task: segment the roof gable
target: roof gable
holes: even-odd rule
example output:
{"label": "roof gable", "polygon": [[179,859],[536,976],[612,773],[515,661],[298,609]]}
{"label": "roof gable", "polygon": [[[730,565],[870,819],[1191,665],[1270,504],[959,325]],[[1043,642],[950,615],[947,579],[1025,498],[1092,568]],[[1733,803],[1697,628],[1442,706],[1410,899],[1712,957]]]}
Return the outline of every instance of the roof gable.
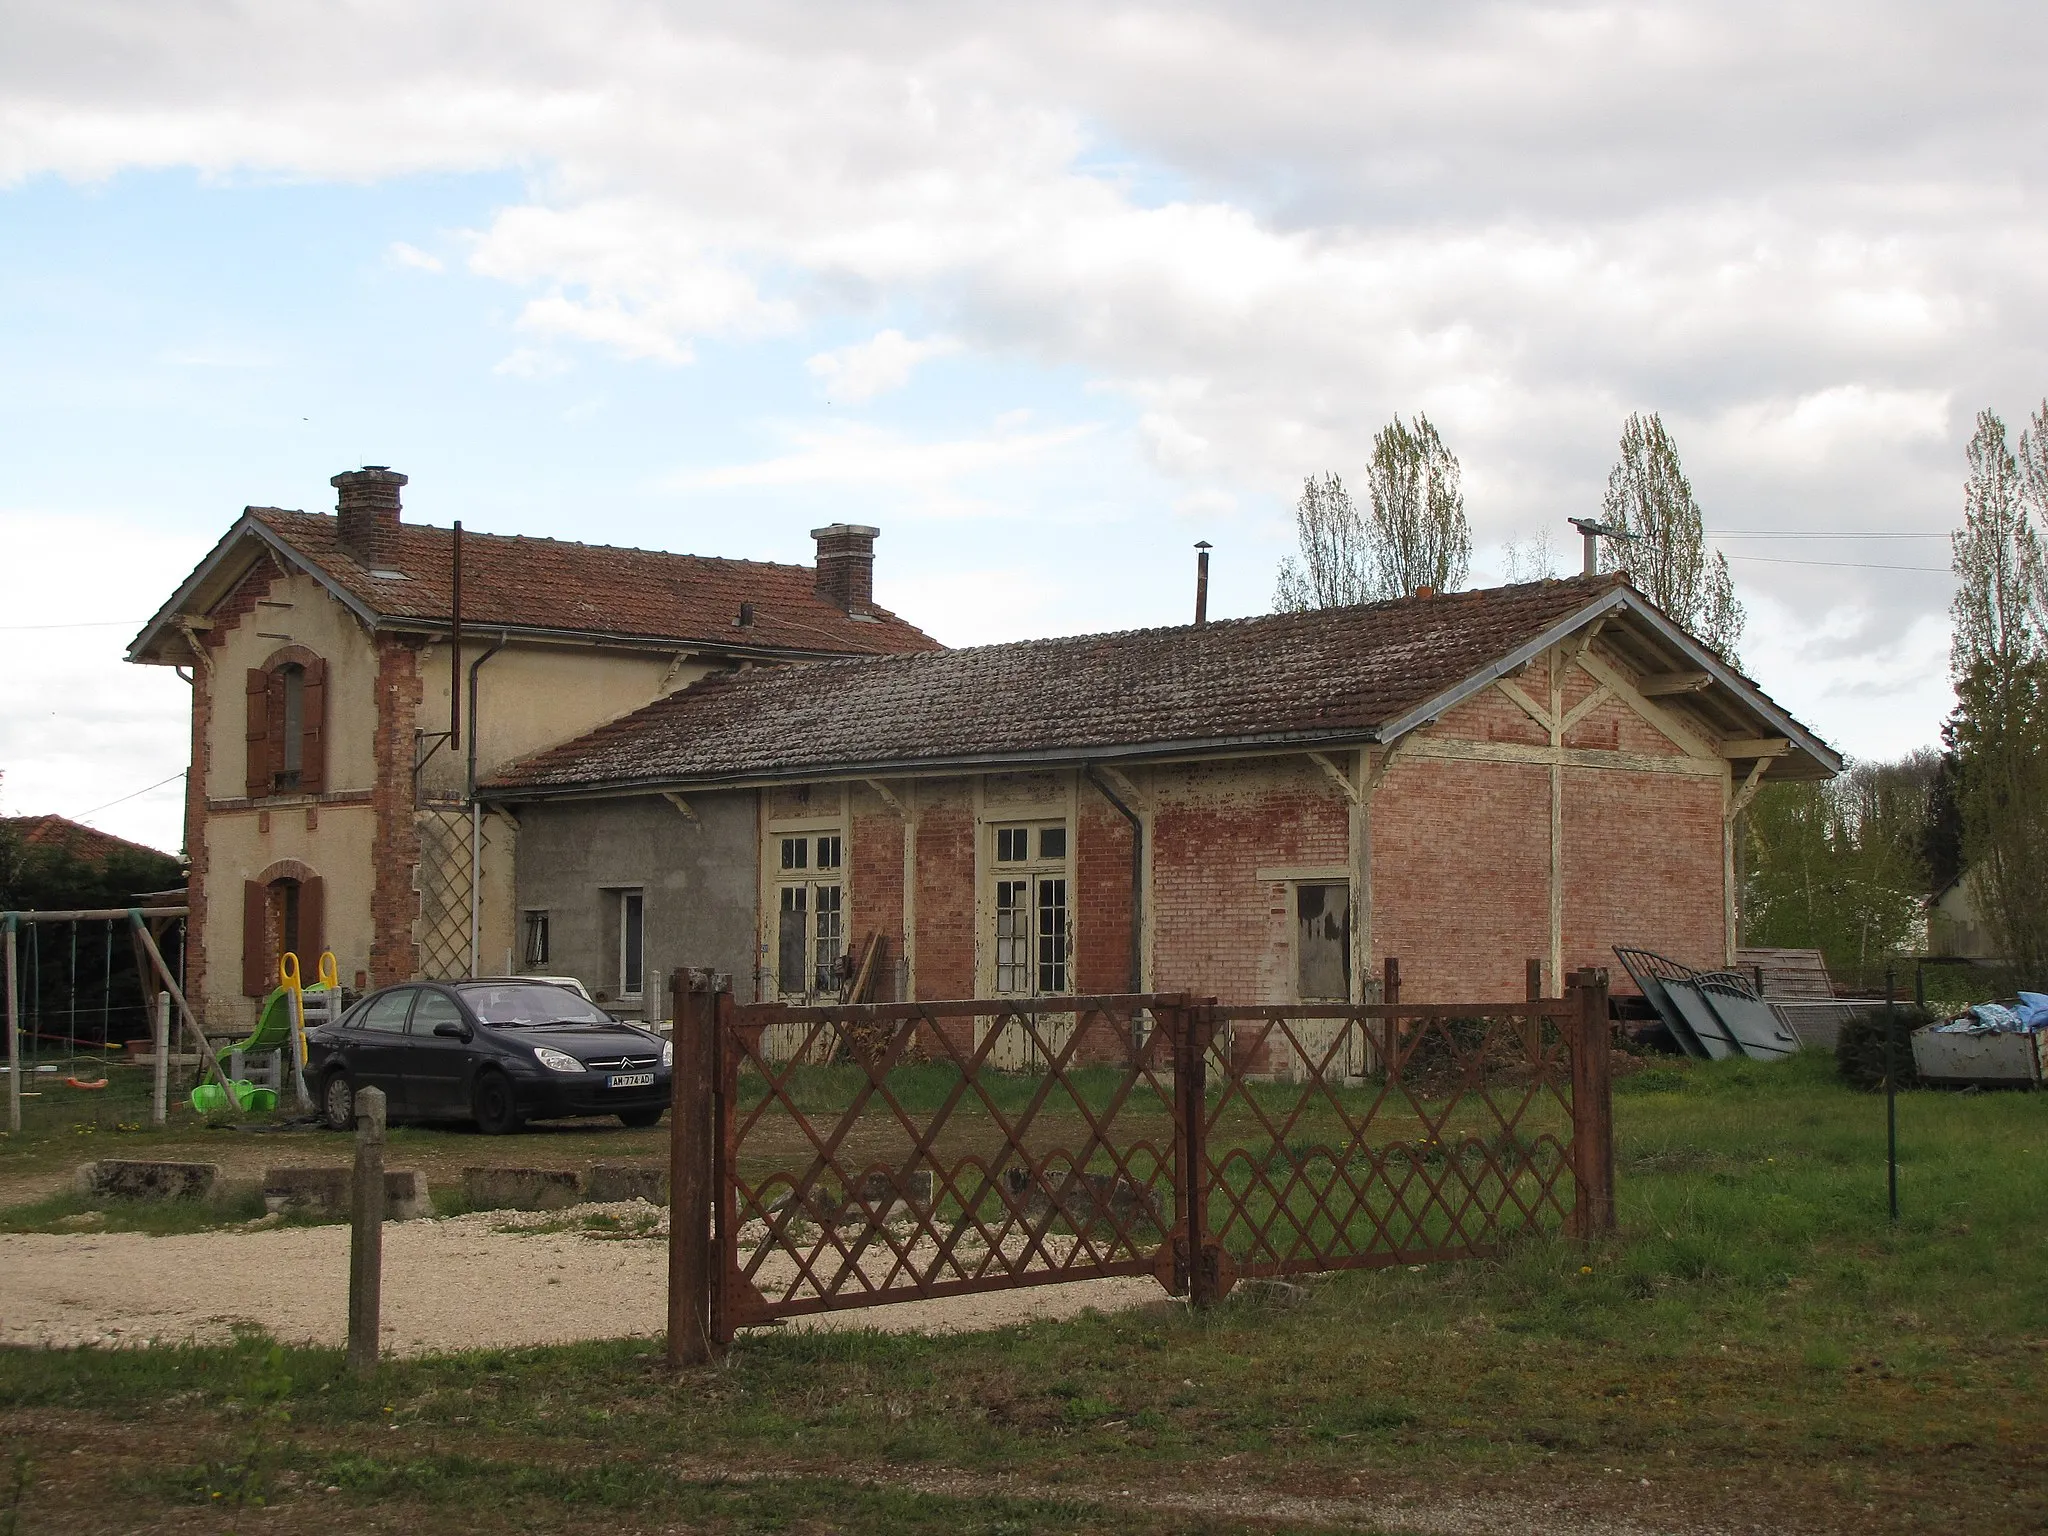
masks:
{"label": "roof gable", "polygon": [[[1296,614],[716,676],[508,769],[489,786],[500,798],[644,786],[706,784],[938,768],[1078,761],[1276,746],[1386,741],[1435,717],[1574,630],[1649,606],[1618,577],[1571,579]],[[1774,712],[1760,722],[1790,724],[1831,763],[1832,753],[1714,657],[1732,685]]]}

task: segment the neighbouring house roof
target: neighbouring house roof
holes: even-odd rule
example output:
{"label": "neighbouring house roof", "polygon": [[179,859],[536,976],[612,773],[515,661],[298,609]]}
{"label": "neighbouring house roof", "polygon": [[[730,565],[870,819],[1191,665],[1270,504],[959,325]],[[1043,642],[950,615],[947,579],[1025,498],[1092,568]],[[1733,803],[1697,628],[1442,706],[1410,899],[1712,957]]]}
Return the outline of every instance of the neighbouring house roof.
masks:
{"label": "neighbouring house roof", "polygon": [[1840,769],[1840,758],[1707,647],[1686,634],[1617,576],[1550,581],[1351,607],[1184,626],[714,675],[579,738],[509,766],[484,787],[496,800],[937,769],[1100,761],[1276,746],[1385,742],[1429,721],[1577,630],[1598,622],[1604,642],[1640,669],[1688,679],[1688,692],[1667,702],[1694,715],[1714,739],[1775,737],[1787,743],[1779,757],[1759,741],[1756,754],[1779,777],[1824,777]]}
{"label": "neighbouring house roof", "polygon": [[[478,630],[713,646],[740,655],[870,655],[939,649],[939,642],[885,609],[852,615],[815,592],[813,568],[464,531],[463,623]],[[408,522],[399,527],[391,553],[372,571],[341,545],[337,516],[252,506],[129,646],[130,661],[189,661],[178,619],[204,614],[266,553],[308,572],[370,626],[443,632],[450,627],[452,530]],[[751,625],[737,623],[742,602],[752,605]]]}
{"label": "neighbouring house roof", "polygon": [[89,864],[103,867],[112,855],[124,852],[162,858],[175,858],[161,850],[127,840],[54,814],[0,818],[0,825],[20,839],[27,847],[60,849]]}

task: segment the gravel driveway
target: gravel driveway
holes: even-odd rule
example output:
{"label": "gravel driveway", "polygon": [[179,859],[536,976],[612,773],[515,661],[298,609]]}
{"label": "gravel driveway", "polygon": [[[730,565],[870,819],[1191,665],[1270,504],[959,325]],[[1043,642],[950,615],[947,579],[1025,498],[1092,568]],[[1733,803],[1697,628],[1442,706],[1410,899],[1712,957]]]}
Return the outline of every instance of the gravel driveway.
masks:
{"label": "gravel driveway", "polygon": [[[337,1225],[160,1236],[124,1233],[0,1234],[0,1343],[69,1346],[217,1340],[242,1321],[262,1326],[283,1342],[340,1346],[346,1339],[348,1228]],[[555,1344],[587,1339],[659,1335],[664,1327],[666,1243],[533,1229],[560,1221],[536,1214],[487,1212],[447,1219],[390,1223],[384,1233],[383,1326],[385,1350],[403,1355]],[[1110,1279],[864,1309],[796,1321],[791,1326],[942,1333],[977,1330],[1075,1314],[1085,1309],[1120,1310],[1164,1299],[1155,1281]]]}

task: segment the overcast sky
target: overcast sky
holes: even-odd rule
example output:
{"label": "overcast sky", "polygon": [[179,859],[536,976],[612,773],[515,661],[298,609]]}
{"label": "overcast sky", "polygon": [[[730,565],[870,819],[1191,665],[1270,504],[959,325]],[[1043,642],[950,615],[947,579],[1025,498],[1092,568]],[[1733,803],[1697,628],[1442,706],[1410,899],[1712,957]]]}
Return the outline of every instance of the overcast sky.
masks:
{"label": "overcast sky", "polygon": [[408,472],[407,514],[440,523],[754,558],[809,559],[809,528],[836,519],[879,524],[879,597],[950,644],[1185,620],[1197,538],[1216,544],[1215,612],[1264,611],[1304,475],[1362,475],[1372,433],[1395,412],[1427,411],[1463,462],[1478,581],[1499,576],[1505,543],[1547,536],[1562,570],[1578,562],[1566,516],[1594,512],[1628,411],[1661,410],[1751,613],[1745,665],[1810,725],[1851,754],[1883,757],[1935,741],[1947,707],[1947,551],[1973,413],[1991,406],[2016,427],[2048,391],[2048,267],[2040,185],[2045,8],[2025,4],[1370,5],[848,4],[223,4],[0,1],[0,810],[67,813],[172,849],[180,841],[177,782],[99,810],[185,766],[187,690],[172,673],[119,662],[129,636],[248,502],[331,510],[329,475],[368,462]]}

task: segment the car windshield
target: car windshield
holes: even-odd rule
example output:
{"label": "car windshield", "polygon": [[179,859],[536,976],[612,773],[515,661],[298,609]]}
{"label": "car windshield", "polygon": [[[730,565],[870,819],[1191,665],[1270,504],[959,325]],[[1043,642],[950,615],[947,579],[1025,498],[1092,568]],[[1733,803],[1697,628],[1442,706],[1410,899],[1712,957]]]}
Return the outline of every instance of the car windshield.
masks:
{"label": "car windshield", "polygon": [[469,984],[459,988],[464,1001],[483,1024],[504,1027],[536,1026],[563,1023],[586,1024],[610,1024],[610,1015],[569,989],[557,985],[535,982]]}

